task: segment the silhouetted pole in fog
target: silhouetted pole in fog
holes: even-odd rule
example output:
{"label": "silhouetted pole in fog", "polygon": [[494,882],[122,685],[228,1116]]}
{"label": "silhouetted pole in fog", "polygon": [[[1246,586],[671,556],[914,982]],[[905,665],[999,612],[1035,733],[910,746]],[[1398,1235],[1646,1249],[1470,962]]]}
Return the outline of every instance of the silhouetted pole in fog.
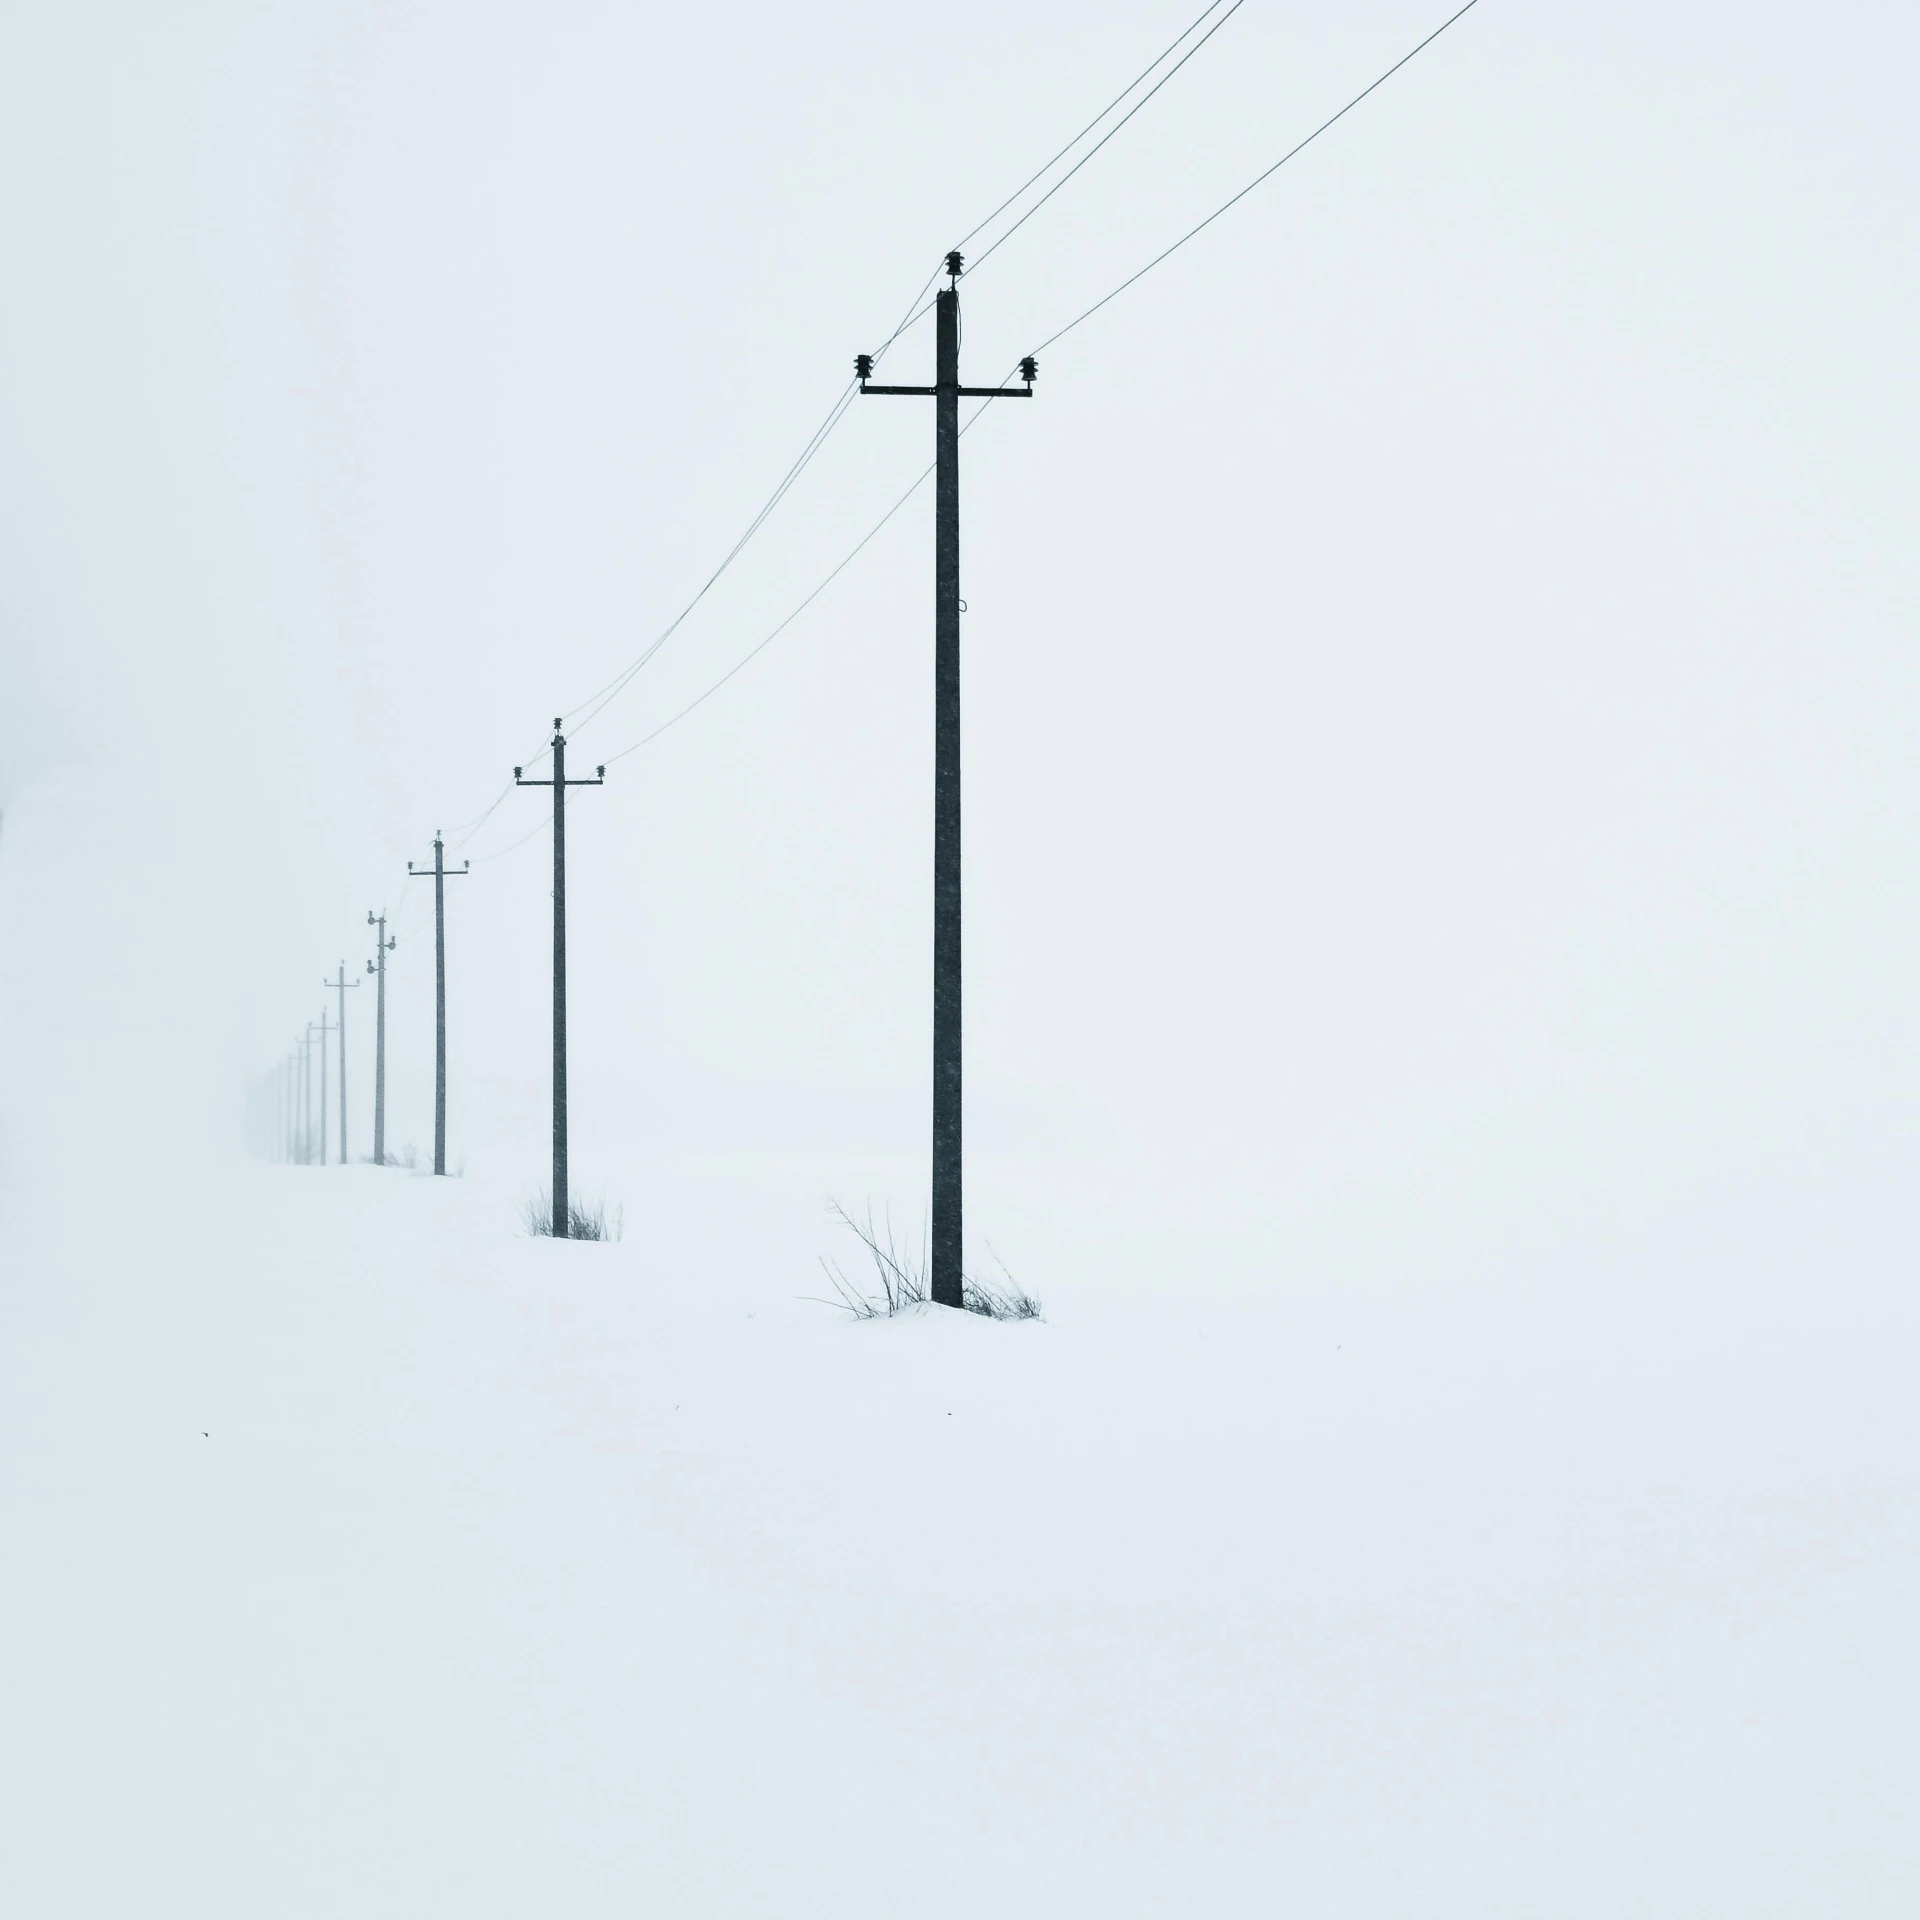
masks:
{"label": "silhouetted pole in fog", "polygon": [[367,972],[376,976],[376,1044],[373,1161],[378,1166],[384,1166],[385,1046],[385,977],[386,955],[398,942],[385,936],[385,914],[376,915],[369,911],[368,923],[376,926],[376,957],[367,962]]}
{"label": "silhouetted pole in fog", "polygon": [[[445,867],[443,840],[437,830],[434,845],[435,916],[436,936],[436,1087],[435,1100],[434,1175],[444,1175],[446,1143],[446,981],[444,883],[447,878],[464,876],[470,872],[470,860],[457,871]],[[409,875],[423,875],[425,870],[416,868],[409,862]]]}
{"label": "silhouetted pole in fog", "polygon": [[348,1121],[346,1087],[346,1051],[344,1018],[345,1008],[344,993],[350,987],[358,989],[360,981],[348,981],[342,959],[336,981],[322,983],[338,990],[338,1016],[336,1027],[338,1038],[339,1148],[339,1165],[348,1164]]}
{"label": "silhouetted pole in fog", "polygon": [[519,767],[514,768],[515,784],[526,786],[551,786],[555,795],[553,810],[553,998],[552,1236],[569,1237],[567,1101],[564,795],[567,787],[604,784],[604,764],[598,767],[594,779],[567,781],[564,769],[565,741],[558,716],[551,745],[555,774],[551,780],[525,780]]}
{"label": "silhouetted pole in fog", "polygon": [[314,1083],[312,1056],[316,1031],[314,1023],[308,1021],[301,1051],[301,1164],[312,1165],[314,1156],[313,1103]]}
{"label": "silhouetted pole in fog", "polygon": [[963,1304],[962,1011],[962,839],[960,733],[959,402],[962,398],[1031,397],[1038,367],[1031,355],[1021,362],[1022,388],[970,389],[960,385],[958,281],[963,257],[956,251],[946,257],[951,284],[936,296],[936,385],[929,387],[871,385],[872,355],[861,354],[855,362],[862,393],[929,396],[936,399],[935,628],[934,1018],[930,1297],[937,1303],[958,1308]]}
{"label": "silhouetted pole in fog", "polygon": [[322,1019],[314,1029],[318,1036],[320,1105],[317,1161],[322,1168],[327,1164],[327,1117],[328,1111],[326,1037],[337,1030],[328,1020],[323,1009]]}

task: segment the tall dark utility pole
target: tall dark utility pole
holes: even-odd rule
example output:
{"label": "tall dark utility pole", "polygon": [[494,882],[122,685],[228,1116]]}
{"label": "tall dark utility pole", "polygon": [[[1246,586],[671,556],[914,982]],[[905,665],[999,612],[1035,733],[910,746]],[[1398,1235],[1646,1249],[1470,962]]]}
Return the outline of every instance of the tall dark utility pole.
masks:
{"label": "tall dark utility pole", "polygon": [[558,716],[551,746],[555,772],[551,780],[526,780],[518,766],[513,770],[516,784],[526,786],[551,786],[554,792],[553,816],[553,1028],[551,1233],[555,1237],[569,1236],[566,1015],[565,872],[565,792],[568,786],[604,784],[604,765],[598,766],[594,779],[568,781],[564,766],[565,741]]}
{"label": "tall dark utility pole", "polygon": [[950,285],[936,296],[936,382],[932,387],[872,385],[872,355],[858,355],[855,362],[862,393],[932,397],[936,400],[935,617],[934,999],[931,1234],[931,1297],[937,1305],[963,1306],[962,997],[962,874],[959,503],[959,403],[962,398],[1032,397],[1038,365],[1030,355],[1020,363],[1024,387],[968,388],[960,385],[958,280],[964,262],[957,251],[946,256]]}
{"label": "tall dark utility pole", "polygon": [[[446,1152],[446,977],[444,880],[451,877],[462,877],[470,872],[470,862],[464,862],[460,870],[445,867],[443,839],[437,830],[434,845],[435,860],[432,870],[435,886],[436,962],[436,1091],[435,1098],[434,1175],[444,1175]],[[426,873],[409,862],[408,874],[418,876]]]}
{"label": "tall dark utility pole", "polygon": [[386,954],[397,945],[397,939],[388,938],[385,931],[385,915],[368,912],[368,924],[376,926],[376,956],[365,964],[367,972],[376,977],[376,1043],[373,1160],[376,1166],[384,1166],[385,1108],[385,978]]}
{"label": "tall dark utility pole", "polygon": [[348,1107],[345,1084],[346,1078],[345,1007],[344,993],[350,987],[357,989],[361,983],[357,980],[348,981],[342,958],[337,980],[322,984],[338,990],[338,1015],[336,1026],[338,1043],[339,1165],[348,1164]]}

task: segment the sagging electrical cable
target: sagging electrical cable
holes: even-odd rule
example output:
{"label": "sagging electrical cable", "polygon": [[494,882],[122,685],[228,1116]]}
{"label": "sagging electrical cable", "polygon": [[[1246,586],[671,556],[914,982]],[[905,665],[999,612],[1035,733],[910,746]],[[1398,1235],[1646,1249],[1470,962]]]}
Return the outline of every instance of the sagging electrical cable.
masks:
{"label": "sagging electrical cable", "polygon": [[1059,192],[1105,147],[1210,40],[1239,10],[1245,0],[1233,0],[1227,10],[1124,116],[1057,181],[966,267],[968,276],[975,272]]}
{"label": "sagging electrical cable", "polygon": [[[1210,0],[1210,4],[1110,102],[1045,164],[963,237],[962,246],[988,227],[1096,129],[1183,46],[1187,49],[1103,137],[984,251],[975,268],[1019,229],[1115,136],[1244,4],[1246,0]],[[852,386],[842,391],[806,446],[717,568],[670,624],[616,676],[563,716],[576,735],[593,722],[674,635],[724,575],[782,501],[838,425],[855,394]],[[909,304],[904,318],[869,356],[876,363],[933,304],[925,297],[942,270],[938,265]],[[1203,26],[1207,29],[1190,47],[1185,45]]]}
{"label": "sagging electrical cable", "polygon": [[1063,326],[1048,336],[1034,351],[1038,355],[1084,323],[1192,240],[1307,148],[1440,37],[1479,2],[1469,0],[1402,57],[1256,177],[1145,264]]}
{"label": "sagging electrical cable", "polygon": [[[1161,252],[1041,343],[1034,356],[1062,339],[1152,271],[1298,155],[1440,37],[1479,2],[1470,0],[1264,171]],[[611,757],[608,764],[641,749],[694,711],[763,652],[822,594],[908,502],[934,471],[930,464],[820,583],[739,662],[660,726]],[[984,406],[967,421],[963,434],[980,418]]]}

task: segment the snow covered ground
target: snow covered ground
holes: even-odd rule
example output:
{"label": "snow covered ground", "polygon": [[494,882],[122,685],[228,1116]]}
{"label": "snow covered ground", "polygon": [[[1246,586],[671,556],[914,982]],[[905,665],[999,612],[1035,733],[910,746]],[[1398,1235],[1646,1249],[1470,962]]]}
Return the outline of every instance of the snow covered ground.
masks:
{"label": "snow covered ground", "polygon": [[1663,1297],[1659,1275],[1615,1303],[1596,1285],[1554,1311],[1376,1292],[1046,1288],[1046,1323],[1003,1325],[943,1313],[858,1325],[805,1300],[807,1273],[703,1259],[703,1222],[756,1191],[753,1167],[670,1167],[618,1246],[530,1242],[505,1189],[368,1168],[157,1167],[97,1191],[8,1192],[4,1305],[3,1904],[18,1915],[943,1914],[1904,1915],[1920,1889],[1914,1806],[1920,1508],[1914,1500],[1910,1306],[1840,1279],[1824,1299]]}

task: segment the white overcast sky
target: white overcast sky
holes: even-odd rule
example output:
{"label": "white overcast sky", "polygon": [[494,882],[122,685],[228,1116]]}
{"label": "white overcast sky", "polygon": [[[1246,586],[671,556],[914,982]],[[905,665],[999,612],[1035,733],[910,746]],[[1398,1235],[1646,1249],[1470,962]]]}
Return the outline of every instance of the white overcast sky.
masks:
{"label": "white overcast sky", "polygon": [[[1920,930],[1920,672],[1915,653],[1913,12],[1892,6],[1481,4],[1443,40],[1185,252],[1042,358],[1039,398],[985,419],[965,447],[968,1057],[974,1214],[1045,1260],[1192,1261],[1251,1277],[1407,1259],[1435,1277],[1710,1232],[1753,1248],[1896,1217],[1910,1182]],[[370,907],[395,913],[395,1129],[430,1127],[428,922],[403,874],[679,611],[946,248],[1114,93],[1198,8],[1155,1],[673,9],[569,0],[275,6],[11,1],[0,27],[0,804],[57,820],[68,855],[41,973],[43,1114],[104,1106],[145,1136],[211,1128],[319,1009],[322,972],[364,961]],[[928,1035],[931,508],[918,500],[759,661],[574,811],[575,1149],[616,1190],[631,1155],[669,1150],[817,1156],[822,1187],[919,1203]],[[992,378],[1279,154],[1445,16],[1412,0],[1248,2],[1208,49],[963,290],[967,377]],[[759,542],[577,748],[589,763],[629,745],[738,660],[851,545],[931,454],[926,406],[857,404]],[[544,1113],[547,874],[536,796],[514,793],[463,850],[486,858],[455,890],[456,1137],[464,1150],[539,1167]],[[926,377],[925,328],[888,365]]]}

